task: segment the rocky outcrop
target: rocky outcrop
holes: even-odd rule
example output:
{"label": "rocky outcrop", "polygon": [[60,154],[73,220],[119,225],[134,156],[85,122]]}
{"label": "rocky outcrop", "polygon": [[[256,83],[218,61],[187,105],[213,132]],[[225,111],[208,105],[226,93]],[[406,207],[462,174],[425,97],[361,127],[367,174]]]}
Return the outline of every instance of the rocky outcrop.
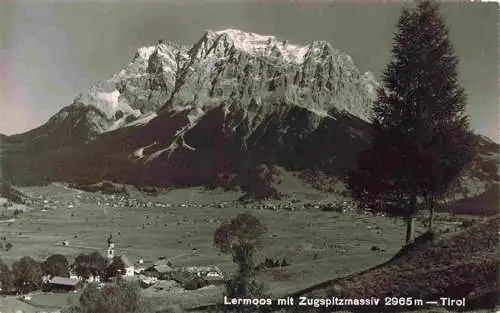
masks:
{"label": "rocky outcrop", "polygon": [[[2,139],[2,175],[25,182],[54,180],[96,182],[105,179],[141,185],[184,186],[212,186],[220,184],[248,185],[249,170],[261,164],[276,164],[295,171],[317,171],[342,180],[346,169],[354,166],[358,151],[368,145],[370,111],[378,84],[371,73],[360,73],[350,57],[321,40],[304,46],[290,44],[273,36],[266,36],[231,29],[217,32],[207,31],[197,43],[188,47],[162,41],[155,46],[140,48],[130,64],[107,80],[96,84],[76,98],[71,106],[65,107],[42,126],[27,133]],[[498,145],[480,137],[481,148],[478,158],[468,172],[470,184],[477,194],[498,183]]]}

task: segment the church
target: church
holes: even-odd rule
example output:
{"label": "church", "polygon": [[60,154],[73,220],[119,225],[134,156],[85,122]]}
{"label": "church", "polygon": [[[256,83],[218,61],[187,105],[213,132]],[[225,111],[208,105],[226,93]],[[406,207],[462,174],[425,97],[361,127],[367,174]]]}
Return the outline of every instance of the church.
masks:
{"label": "church", "polygon": [[[125,269],[125,273],[121,274],[126,277],[130,277],[134,276],[134,266],[128,259],[125,255],[120,255],[118,256],[121,262],[123,262]],[[108,239],[108,240],[107,256],[108,262],[109,263],[111,263],[115,257],[115,252],[114,254],[115,246],[111,233]]]}

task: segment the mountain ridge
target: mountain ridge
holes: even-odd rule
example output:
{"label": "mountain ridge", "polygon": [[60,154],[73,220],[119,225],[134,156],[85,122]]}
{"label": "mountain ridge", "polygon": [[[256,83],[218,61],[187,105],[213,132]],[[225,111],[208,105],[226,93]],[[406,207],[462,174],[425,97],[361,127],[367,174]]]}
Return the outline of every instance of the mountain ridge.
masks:
{"label": "mountain ridge", "polygon": [[[192,46],[179,45],[161,40],[155,45],[140,48],[127,66],[107,80],[94,84],[88,91],[77,96],[72,104],[62,109],[41,126],[23,134],[6,137],[2,142],[2,174],[9,179],[24,181],[93,181],[108,179],[134,184],[146,184],[167,186],[221,185],[221,177],[249,176],[248,169],[262,163],[273,163],[294,171],[318,171],[342,179],[346,169],[354,167],[357,153],[369,144],[371,106],[379,84],[370,72],[362,73],[356,67],[351,57],[333,48],[329,42],[317,41],[303,46],[291,44],[274,36],[266,36],[230,29],[221,31],[208,31]],[[480,137],[480,157],[468,172],[476,185],[485,190],[498,183],[497,160],[499,145]],[[249,184],[241,178],[236,185]]]}
{"label": "mountain ridge", "polygon": [[[231,60],[240,62],[247,58],[257,58],[266,57],[259,62],[267,62],[269,58],[273,58],[274,62],[288,62],[295,65],[302,65],[306,71],[312,70],[307,62],[313,62],[318,53],[331,56],[331,60],[323,60],[323,64],[329,64],[331,72],[334,66],[333,61],[337,63],[344,62],[346,67],[352,67],[345,72],[358,74],[351,57],[345,55],[325,41],[318,41],[302,46],[289,44],[272,36],[264,36],[232,29],[220,31],[206,31],[200,40],[191,46],[183,46],[161,40],[156,45],[139,48],[129,64],[109,79],[92,85],[89,90],[76,97],[73,102],[95,107],[106,115],[106,120],[124,120],[130,114],[129,120],[138,118],[143,114],[159,111],[168,101],[174,107],[181,102],[181,106],[186,107],[186,102],[203,101],[210,97],[201,93],[193,95],[185,95],[183,90],[179,90],[182,86],[186,87],[185,79],[192,79],[192,84],[186,88],[197,87],[194,81],[203,79],[198,70],[196,77],[192,77],[188,67],[194,66],[210,68],[216,64],[221,65],[226,58],[238,56],[237,60]],[[371,73],[367,72],[361,76],[361,81],[367,85],[367,89],[374,89],[378,84]],[[220,85],[228,82],[222,82],[210,88],[211,94],[220,92]],[[310,97],[317,101],[319,90]],[[207,61],[200,64],[193,64],[201,58]],[[260,40],[253,43],[247,41],[256,38]],[[290,91],[286,96],[290,97],[296,91]],[[261,102],[261,97],[255,97],[257,102]],[[269,83],[279,83],[278,79]],[[174,92],[177,97],[170,98]],[[276,56],[276,49],[280,51]],[[280,95],[274,94],[278,99]],[[253,46],[254,50],[248,48]],[[274,77],[263,77],[270,79]]]}

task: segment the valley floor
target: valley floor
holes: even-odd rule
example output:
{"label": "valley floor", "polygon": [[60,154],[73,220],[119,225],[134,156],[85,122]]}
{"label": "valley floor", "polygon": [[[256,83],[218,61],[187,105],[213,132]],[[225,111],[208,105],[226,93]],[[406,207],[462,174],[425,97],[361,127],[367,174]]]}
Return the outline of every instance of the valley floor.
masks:
{"label": "valley floor", "polygon": [[[230,256],[220,253],[212,244],[213,233],[221,223],[235,217],[239,212],[250,211],[261,219],[268,229],[258,256],[258,263],[267,257],[288,259],[290,266],[260,271],[258,278],[264,282],[271,296],[278,297],[300,290],[320,282],[363,270],[384,262],[393,256],[403,245],[405,228],[401,221],[379,216],[364,215],[352,212],[340,213],[328,212],[312,209],[299,209],[295,211],[275,211],[246,207],[233,201],[240,195],[236,193],[208,191],[196,188],[173,191],[154,197],[137,192],[131,196],[143,203],[151,202],[147,206],[127,207],[119,197],[79,191],[58,183],[42,187],[23,188],[23,191],[41,201],[43,207],[34,207],[28,212],[16,215],[0,225],[0,235],[12,244],[12,248],[0,256],[8,265],[24,256],[29,256],[42,261],[50,255],[58,253],[65,255],[71,260],[82,252],[98,251],[105,255],[107,238],[112,232],[115,243],[115,254],[125,254],[132,263],[140,259],[155,261],[160,257],[168,258],[176,266],[195,266],[216,265],[229,275],[236,270]],[[186,309],[222,301],[223,288],[211,286],[195,291],[169,291],[167,287],[160,290],[151,287],[143,290],[143,296],[157,311],[171,305],[180,305]],[[0,297],[0,313],[10,312],[14,300]],[[297,206],[313,196],[319,199],[331,196],[317,194],[308,196],[296,193]],[[57,305],[63,307],[69,303],[58,298]],[[417,225],[418,233],[423,230],[422,225]],[[381,251],[372,251],[373,246],[379,247]],[[26,313],[31,311],[20,307]]]}

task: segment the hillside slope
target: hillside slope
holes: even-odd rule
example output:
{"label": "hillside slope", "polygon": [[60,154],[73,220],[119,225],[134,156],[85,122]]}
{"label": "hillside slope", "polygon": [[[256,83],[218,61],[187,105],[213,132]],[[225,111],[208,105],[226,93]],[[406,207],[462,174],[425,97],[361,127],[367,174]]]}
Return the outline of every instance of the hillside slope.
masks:
{"label": "hillside slope", "polygon": [[[439,297],[448,297],[456,299],[466,298],[466,308],[451,308],[455,310],[488,309],[498,304],[499,286],[498,282],[500,261],[499,252],[499,228],[500,216],[496,215],[467,229],[456,235],[439,238],[432,241],[423,241],[404,248],[390,261],[380,266],[356,275],[334,281],[320,288],[313,288],[300,294],[304,296],[313,297],[365,298],[374,297],[382,299],[386,297],[411,297],[428,301],[439,301]],[[411,309],[407,307],[397,307],[391,308],[382,305],[377,309],[384,312],[393,311],[405,311]],[[345,309],[352,311],[359,311],[352,307],[338,307],[335,310],[321,310],[327,312]],[[377,311],[372,306],[368,311]]]}

